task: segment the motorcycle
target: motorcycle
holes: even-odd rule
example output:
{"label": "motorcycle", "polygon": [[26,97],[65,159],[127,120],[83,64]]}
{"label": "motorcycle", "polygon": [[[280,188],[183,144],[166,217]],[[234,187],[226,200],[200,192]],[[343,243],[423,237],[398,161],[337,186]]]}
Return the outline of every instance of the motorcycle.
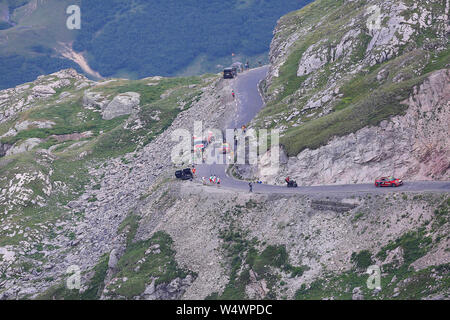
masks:
{"label": "motorcycle", "polygon": [[288,182],[287,183],[287,187],[290,188],[297,188],[298,186],[296,182],[297,181],[292,181],[292,180]]}

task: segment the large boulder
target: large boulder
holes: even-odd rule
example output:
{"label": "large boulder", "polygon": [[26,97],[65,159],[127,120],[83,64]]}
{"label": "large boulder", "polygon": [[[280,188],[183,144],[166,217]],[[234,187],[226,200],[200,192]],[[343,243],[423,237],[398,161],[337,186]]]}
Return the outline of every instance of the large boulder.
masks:
{"label": "large boulder", "polygon": [[47,85],[37,85],[32,89],[32,93],[34,97],[48,97],[54,95],[56,92],[51,86]]}
{"label": "large boulder", "polygon": [[120,94],[113,99],[107,106],[103,111],[102,114],[104,120],[110,120],[117,117],[125,115],[130,114],[138,109],[140,102],[140,94],[133,92],[128,92],[126,93]]}
{"label": "large boulder", "polygon": [[42,142],[44,140],[37,138],[31,138],[29,139],[28,139],[18,146],[15,146],[6,151],[6,155],[8,156],[12,155],[26,152],[31,150]]}
{"label": "large boulder", "polygon": [[83,107],[88,108],[94,108],[94,109],[98,108],[102,110],[104,110],[110,101],[100,92],[86,90],[84,93],[83,98]]}
{"label": "large boulder", "polygon": [[15,130],[19,132],[22,131],[27,130],[31,127],[36,127],[40,129],[42,129],[47,128],[47,129],[51,128],[56,124],[52,121],[47,121],[49,120],[43,121],[31,121],[25,120],[25,121],[18,123],[15,126]]}
{"label": "large boulder", "polygon": [[108,268],[114,270],[117,264],[118,260],[117,254],[117,250],[115,249],[113,249],[110,254],[108,264]]}

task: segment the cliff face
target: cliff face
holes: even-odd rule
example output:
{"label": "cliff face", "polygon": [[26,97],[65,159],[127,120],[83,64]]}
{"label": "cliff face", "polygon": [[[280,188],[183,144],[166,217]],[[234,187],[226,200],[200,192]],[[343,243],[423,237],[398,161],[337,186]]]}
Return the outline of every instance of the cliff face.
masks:
{"label": "cliff face", "polygon": [[374,177],[389,174],[411,180],[450,180],[450,143],[449,134],[450,112],[450,69],[436,71],[426,78],[422,84],[414,88],[414,93],[406,100],[401,102],[409,107],[404,115],[395,116],[388,120],[383,120],[379,126],[369,126],[342,137],[335,137],[326,145],[314,150],[304,150],[295,157],[290,157],[284,167],[282,174],[270,172],[268,167],[261,165],[259,175],[272,183],[283,183],[283,176],[290,176],[297,180],[304,185],[313,184],[348,184],[362,182],[372,182]]}
{"label": "cliff face", "polygon": [[271,47],[271,68],[263,88],[267,105],[254,122],[255,126],[278,128],[282,131],[281,142],[289,158],[278,175],[264,165],[264,155],[256,175],[269,182],[282,182],[286,174],[297,178],[304,184],[368,182],[378,175],[396,175],[405,179],[449,179],[448,164],[449,147],[448,143],[449,101],[448,1],[319,1],[280,19]]}

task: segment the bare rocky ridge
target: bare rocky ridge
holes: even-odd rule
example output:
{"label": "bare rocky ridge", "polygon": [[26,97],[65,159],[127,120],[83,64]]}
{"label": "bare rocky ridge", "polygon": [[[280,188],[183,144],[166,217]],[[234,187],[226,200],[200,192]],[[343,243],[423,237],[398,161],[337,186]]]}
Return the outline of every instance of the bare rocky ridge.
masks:
{"label": "bare rocky ridge", "polygon": [[11,119],[16,115],[34,106],[35,103],[46,98],[51,97],[56,94],[56,90],[70,85],[73,83],[76,87],[80,88],[89,86],[92,82],[82,75],[77,73],[74,69],[66,69],[50,75],[46,77],[42,76],[32,83],[20,85],[15,88],[3,90],[0,91],[0,123],[3,123]]}

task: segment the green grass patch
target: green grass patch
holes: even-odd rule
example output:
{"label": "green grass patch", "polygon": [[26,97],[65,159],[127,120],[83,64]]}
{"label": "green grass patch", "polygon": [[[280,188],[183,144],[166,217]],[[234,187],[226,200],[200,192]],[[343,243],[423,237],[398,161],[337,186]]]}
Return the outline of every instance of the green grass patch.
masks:
{"label": "green grass patch", "polygon": [[230,263],[230,279],[222,294],[214,293],[208,297],[208,299],[221,300],[240,300],[248,298],[245,292],[245,288],[250,282],[250,271],[253,270],[256,274],[258,279],[266,281],[269,292],[265,299],[275,299],[276,295],[273,289],[279,282],[280,275],[278,271],[283,271],[289,274],[293,277],[301,276],[309,268],[306,266],[292,266],[289,262],[289,258],[285,246],[277,246],[269,245],[260,253],[255,247],[257,239],[249,241],[242,232],[232,230],[232,228],[221,233],[221,237],[224,241],[223,248],[224,248]]}
{"label": "green grass patch", "polygon": [[[187,270],[181,269],[175,261],[175,252],[172,248],[173,241],[167,233],[161,231],[154,234],[151,239],[144,241],[140,241],[129,244],[124,254],[119,260],[117,264],[117,271],[114,275],[115,278],[122,279],[127,278],[125,282],[120,281],[120,286],[114,283],[108,287],[111,296],[121,296],[130,299],[140,294],[144,291],[147,284],[149,284],[150,277],[157,278],[155,284],[168,283],[176,278],[184,278],[190,274],[195,276],[195,274]],[[146,254],[147,249],[155,245],[159,245],[158,251],[154,250],[150,253]]]}
{"label": "green grass patch", "polygon": [[108,268],[109,255],[105,253],[101,258],[97,265],[93,268],[94,274],[90,281],[87,289],[83,292],[81,292],[77,289],[68,289],[66,285],[65,281],[46,290],[43,294],[40,295],[35,299],[40,300],[95,300],[100,298],[102,292],[104,287],[104,283]]}
{"label": "green grass patch", "polygon": [[[289,156],[294,156],[307,148],[314,149],[321,147],[334,137],[343,136],[355,132],[360,129],[367,126],[376,126],[383,120],[395,115],[401,114],[406,110],[407,106],[399,103],[409,96],[414,85],[420,83],[423,77],[396,84],[385,86],[373,91],[369,90],[370,83],[365,76],[359,76],[343,89],[344,93],[347,97],[347,101],[352,101],[352,104],[344,103],[344,107],[337,106],[338,111],[332,113],[317,119],[312,120],[301,126],[289,128],[284,136],[280,137],[280,142],[285,148]],[[366,96],[363,98],[358,98],[361,94]]]}
{"label": "green grass patch", "polygon": [[137,230],[139,226],[140,217],[139,216],[134,214],[129,214],[119,226],[118,233],[121,233],[125,231],[125,228],[127,231],[127,245],[131,244],[136,234]]}
{"label": "green grass patch", "polygon": [[[383,266],[381,282],[381,291],[375,295],[374,291],[367,288],[367,280],[370,275],[349,271],[338,274],[334,273],[329,273],[315,280],[310,285],[302,284],[296,292],[295,297],[298,300],[319,300],[332,298],[338,300],[351,300],[353,289],[359,287],[363,294],[365,300],[384,300],[388,299],[409,300],[418,300],[436,294],[442,294],[448,298],[450,267],[449,263],[436,266],[434,266],[418,271],[412,269],[405,266],[397,269],[388,270]],[[397,287],[397,291],[393,290]]]}
{"label": "green grass patch", "polygon": [[366,270],[369,266],[373,265],[372,255],[369,250],[363,250],[357,253],[353,252],[351,256],[351,260],[358,269],[362,270]]}
{"label": "green grass patch", "polygon": [[394,241],[392,241],[378,252],[376,256],[383,260],[387,257],[387,252],[395,249],[399,247],[403,248],[404,260],[405,264],[408,265],[415,261],[426,254],[432,243],[431,237],[425,236],[426,230],[423,228],[418,229],[420,230],[408,232],[404,234],[400,237]]}

